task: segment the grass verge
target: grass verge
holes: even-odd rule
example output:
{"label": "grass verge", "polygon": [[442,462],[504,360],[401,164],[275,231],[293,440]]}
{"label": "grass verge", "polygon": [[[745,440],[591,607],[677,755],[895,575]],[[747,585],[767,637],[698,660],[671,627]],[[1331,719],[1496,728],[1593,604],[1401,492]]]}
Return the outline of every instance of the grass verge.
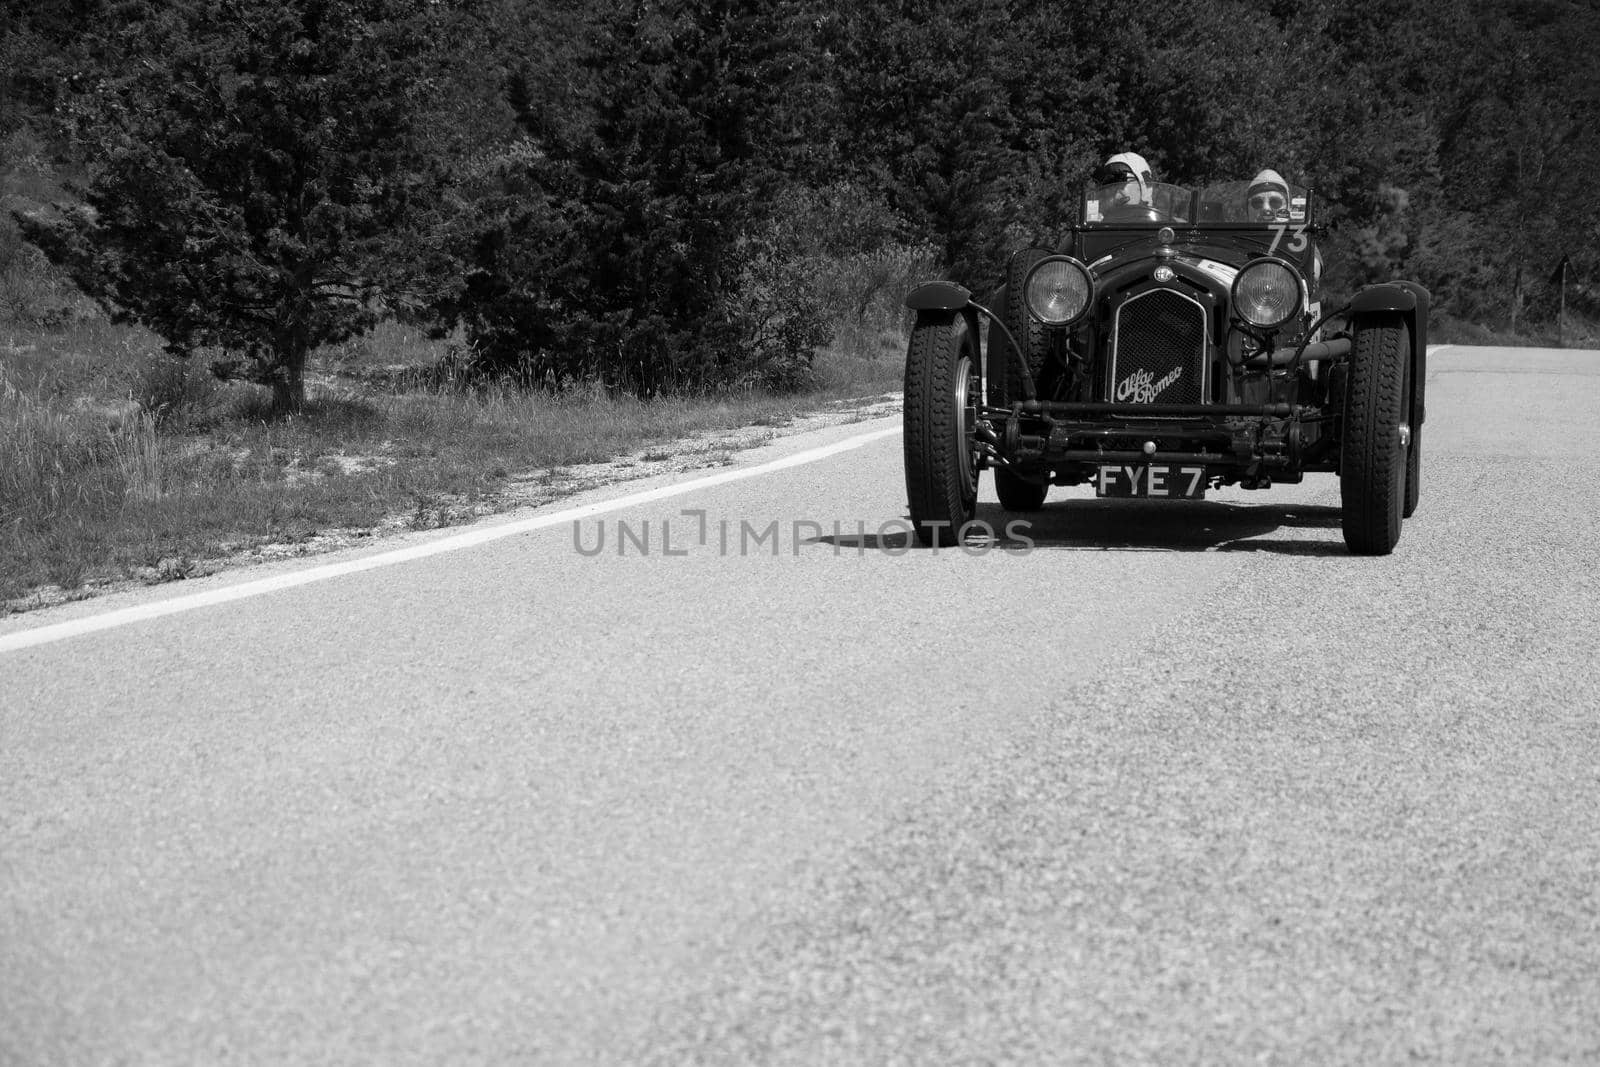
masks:
{"label": "grass verge", "polygon": [[[450,525],[530,501],[556,498],[567,490],[562,470],[645,450],[647,458],[680,456],[686,439],[747,426],[776,426],[850,398],[898,388],[900,365],[898,334],[889,328],[820,353],[814,390],[788,396],[745,394],[641,401],[582,391],[553,395],[498,387],[405,389],[404,370],[438,360],[441,347],[396,325],[360,342],[319,354],[313,365],[307,410],[293,419],[267,420],[255,390],[213,382],[200,367],[169,361],[153,338],[110,328],[102,320],[50,331],[0,334],[0,615],[84,596],[118,583],[168,581],[206,572],[264,549],[304,548],[339,530],[344,539]],[[719,465],[730,449],[761,442],[758,435],[715,441],[698,465]]]}

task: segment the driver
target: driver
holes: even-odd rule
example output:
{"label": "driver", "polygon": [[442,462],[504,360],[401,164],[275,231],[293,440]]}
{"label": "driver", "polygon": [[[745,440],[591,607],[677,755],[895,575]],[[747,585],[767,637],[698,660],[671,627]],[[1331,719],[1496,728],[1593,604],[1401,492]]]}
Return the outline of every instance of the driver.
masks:
{"label": "driver", "polygon": [[1096,185],[1121,185],[1121,189],[1111,197],[1114,206],[1149,206],[1152,202],[1153,173],[1147,161],[1137,153],[1125,152],[1112,155],[1096,172],[1094,178]]}
{"label": "driver", "polygon": [[1245,194],[1245,217],[1252,222],[1271,222],[1287,217],[1288,197],[1288,186],[1279,173],[1271,169],[1262,169],[1252,180]]}

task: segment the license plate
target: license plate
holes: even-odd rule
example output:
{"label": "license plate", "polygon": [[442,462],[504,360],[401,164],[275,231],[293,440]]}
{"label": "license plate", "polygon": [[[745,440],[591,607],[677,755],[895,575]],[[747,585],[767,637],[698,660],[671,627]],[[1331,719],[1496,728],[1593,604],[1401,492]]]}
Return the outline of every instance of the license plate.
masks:
{"label": "license plate", "polygon": [[1130,465],[1100,465],[1096,481],[1096,495],[1102,497],[1138,497],[1184,499],[1203,499],[1206,485],[1205,468],[1201,466],[1146,464]]}

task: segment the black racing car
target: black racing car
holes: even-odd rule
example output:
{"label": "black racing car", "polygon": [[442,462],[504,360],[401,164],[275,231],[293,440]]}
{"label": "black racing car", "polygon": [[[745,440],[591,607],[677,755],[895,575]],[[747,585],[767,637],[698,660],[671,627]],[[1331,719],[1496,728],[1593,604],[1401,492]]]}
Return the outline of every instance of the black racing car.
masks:
{"label": "black racing car", "polygon": [[985,307],[959,284],[941,280],[918,285],[905,300],[916,314],[907,356],[904,401],[905,474],[912,521],[923,544],[955,544],[974,515],[979,473],[992,468],[1001,505],[1019,513],[1041,508],[1051,485],[1092,484],[1098,497],[1198,499],[1210,488],[1235,484],[1251,490],[1300,481],[1308,471],[1339,475],[1344,538],[1352,554],[1388,554],[1418,503],[1429,293],[1415,282],[1395,281],[1368,286],[1341,308],[1323,309],[1313,196],[1285,182],[1282,197],[1262,196],[1248,182],[1229,182],[1193,189],[1154,183],[1133,203],[1118,184],[1087,187],[1077,222],[1059,248],[1026,248],[1011,255],[1004,285]]}

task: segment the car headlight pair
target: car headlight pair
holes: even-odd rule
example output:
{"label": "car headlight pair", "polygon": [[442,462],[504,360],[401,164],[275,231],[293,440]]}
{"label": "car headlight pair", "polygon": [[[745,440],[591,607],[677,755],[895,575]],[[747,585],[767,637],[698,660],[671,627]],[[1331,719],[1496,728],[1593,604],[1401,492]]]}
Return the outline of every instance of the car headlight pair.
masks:
{"label": "car headlight pair", "polygon": [[[1290,321],[1300,309],[1303,289],[1299,275],[1288,262],[1274,258],[1261,258],[1250,263],[1239,271],[1232,284],[1231,301],[1235,315],[1256,328],[1274,329]],[[1024,281],[1026,305],[1032,315],[1047,326],[1068,326],[1080,320],[1088,310],[1094,294],[1093,278],[1085,265],[1069,256],[1051,256],[1037,261]]]}

